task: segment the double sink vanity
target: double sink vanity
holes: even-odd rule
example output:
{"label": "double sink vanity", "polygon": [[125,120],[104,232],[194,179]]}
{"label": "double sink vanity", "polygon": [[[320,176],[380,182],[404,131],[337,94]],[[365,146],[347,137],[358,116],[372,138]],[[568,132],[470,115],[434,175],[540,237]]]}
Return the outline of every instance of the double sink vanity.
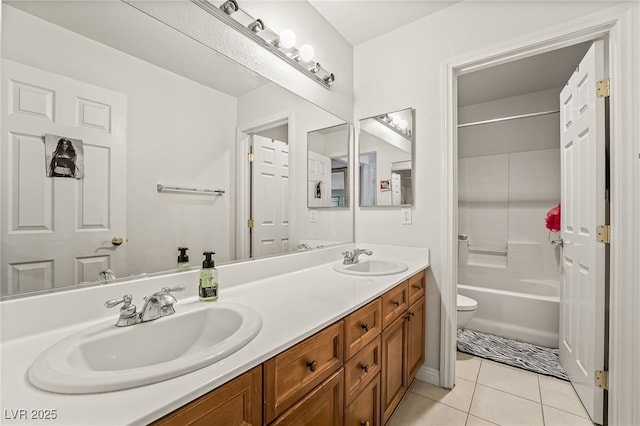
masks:
{"label": "double sink vanity", "polygon": [[[37,415],[47,415],[51,424],[185,424],[199,419],[209,425],[233,419],[250,424],[298,424],[316,420],[323,424],[384,425],[424,363],[426,311],[425,270],[429,265],[428,249],[367,245],[374,255],[360,257],[359,263],[343,264],[341,252],[354,246],[347,245],[220,267],[221,301],[208,303],[197,301],[197,271],[2,302],[2,404],[4,424],[31,424]],[[105,300],[121,298],[123,293],[132,293],[134,303],[144,295],[182,285],[186,291],[176,293],[175,314],[131,326],[116,327],[117,313],[102,307]],[[6,334],[8,322],[32,322]]]}

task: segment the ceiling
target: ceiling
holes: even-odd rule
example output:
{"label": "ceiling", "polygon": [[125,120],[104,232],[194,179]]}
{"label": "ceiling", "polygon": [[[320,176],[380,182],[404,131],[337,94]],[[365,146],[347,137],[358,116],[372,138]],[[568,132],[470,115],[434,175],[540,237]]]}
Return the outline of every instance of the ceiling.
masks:
{"label": "ceiling", "polygon": [[590,46],[591,42],[583,43],[495,66],[459,76],[458,81],[458,106],[472,105],[494,100],[550,89],[563,87]]}
{"label": "ceiling", "polygon": [[459,2],[460,0],[453,1],[433,0],[416,0],[410,1],[398,0],[307,0],[352,46],[359,44],[429,15]]}

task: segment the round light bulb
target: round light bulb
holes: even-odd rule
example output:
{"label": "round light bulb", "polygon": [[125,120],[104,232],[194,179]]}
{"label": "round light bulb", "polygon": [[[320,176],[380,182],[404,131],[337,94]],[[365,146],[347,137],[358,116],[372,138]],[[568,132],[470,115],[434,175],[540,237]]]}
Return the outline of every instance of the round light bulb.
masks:
{"label": "round light bulb", "polygon": [[394,115],[392,119],[392,123],[395,125],[399,125],[399,124],[401,120],[401,119],[398,115]]}
{"label": "round light bulb", "polygon": [[314,51],[313,47],[307,44],[301,46],[299,52],[301,61],[307,62],[312,60],[314,56]]}
{"label": "round light bulb", "polygon": [[284,29],[280,34],[279,39],[280,45],[286,48],[292,48],[295,44],[296,40],[296,36],[294,32],[292,30],[288,29]]}
{"label": "round light bulb", "polygon": [[402,119],[401,119],[399,123],[399,127],[404,130],[405,128],[406,130],[407,124],[408,124],[406,120]]}

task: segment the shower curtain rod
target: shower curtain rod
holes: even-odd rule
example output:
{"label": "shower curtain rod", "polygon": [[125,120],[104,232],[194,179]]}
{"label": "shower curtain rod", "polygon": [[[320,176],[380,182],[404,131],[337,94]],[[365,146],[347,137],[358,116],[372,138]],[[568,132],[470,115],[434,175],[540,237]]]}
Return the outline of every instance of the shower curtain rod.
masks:
{"label": "shower curtain rod", "polygon": [[558,110],[551,110],[549,111],[545,111],[533,113],[505,117],[486,120],[468,123],[460,124],[456,126],[459,128],[468,127],[473,126],[499,122],[512,120],[531,117],[547,115],[561,112]]}

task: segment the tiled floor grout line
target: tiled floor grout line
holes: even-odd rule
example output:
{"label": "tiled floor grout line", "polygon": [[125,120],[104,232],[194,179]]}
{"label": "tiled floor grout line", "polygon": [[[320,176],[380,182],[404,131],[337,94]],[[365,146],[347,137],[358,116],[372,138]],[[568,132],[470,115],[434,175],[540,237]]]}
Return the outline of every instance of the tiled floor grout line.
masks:
{"label": "tiled floor grout line", "polygon": [[543,426],[547,425],[546,424],[546,421],[544,411],[543,401],[542,396],[542,392],[540,382],[540,375],[537,375],[536,380],[537,380],[539,396],[540,398],[540,410],[541,410]]}

